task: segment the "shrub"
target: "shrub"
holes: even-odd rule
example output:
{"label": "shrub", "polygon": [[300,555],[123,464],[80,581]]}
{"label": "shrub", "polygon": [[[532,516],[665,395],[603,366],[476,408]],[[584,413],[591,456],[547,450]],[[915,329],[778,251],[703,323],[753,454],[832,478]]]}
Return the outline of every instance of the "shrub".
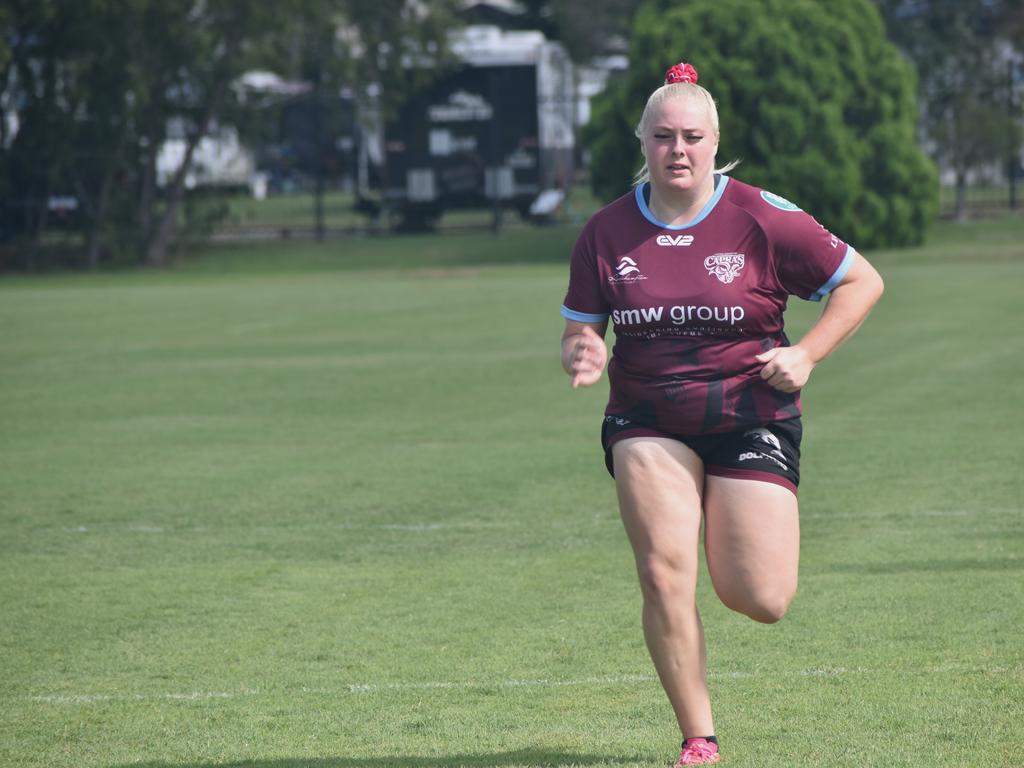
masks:
{"label": "shrub", "polygon": [[594,191],[605,201],[624,193],[642,160],[633,132],[649,93],[662,82],[665,68],[679,61],[693,62],[719,106],[721,134],[719,165],[735,158],[743,161],[733,176],[788,198],[810,212],[836,234],[862,248],[920,243],[938,205],[937,175],[933,165],[916,143],[915,70],[886,38],[882,20],[870,0],[826,4],[808,0],[691,0],[685,4],[652,0],[638,10],[631,42],[631,65],[627,75],[616,82],[595,102],[593,121],[586,134],[592,150]]}

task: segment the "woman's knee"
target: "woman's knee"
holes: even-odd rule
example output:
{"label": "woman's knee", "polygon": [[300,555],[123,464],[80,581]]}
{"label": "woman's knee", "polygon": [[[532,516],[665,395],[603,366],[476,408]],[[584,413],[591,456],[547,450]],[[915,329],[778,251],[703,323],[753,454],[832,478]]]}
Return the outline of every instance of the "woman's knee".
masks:
{"label": "woman's knee", "polygon": [[695,568],[684,560],[651,554],[637,559],[637,571],[643,596],[646,601],[661,604],[671,604],[687,599],[693,599],[695,594]]}
{"label": "woman's knee", "polygon": [[780,586],[773,588],[762,588],[738,593],[717,591],[722,602],[731,609],[761,623],[772,624],[781,620],[787,613],[796,591],[795,587]]}

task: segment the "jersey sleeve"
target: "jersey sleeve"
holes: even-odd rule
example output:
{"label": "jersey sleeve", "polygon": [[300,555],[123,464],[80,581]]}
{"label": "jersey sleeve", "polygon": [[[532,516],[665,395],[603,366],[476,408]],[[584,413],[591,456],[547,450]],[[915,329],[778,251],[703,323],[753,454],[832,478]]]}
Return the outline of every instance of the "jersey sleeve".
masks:
{"label": "jersey sleeve", "polygon": [[602,291],[592,227],[585,227],[575,244],[571,254],[569,286],[561,310],[561,315],[568,320],[587,323],[603,323],[609,318],[610,308]]}
{"label": "jersey sleeve", "polygon": [[770,210],[762,220],[772,244],[776,274],[783,288],[789,293],[807,300],[819,301],[830,293],[842,280],[853,263],[856,253],[854,249],[827,230],[810,215],[790,204],[791,208],[781,209],[774,203],[768,203],[777,210]]}

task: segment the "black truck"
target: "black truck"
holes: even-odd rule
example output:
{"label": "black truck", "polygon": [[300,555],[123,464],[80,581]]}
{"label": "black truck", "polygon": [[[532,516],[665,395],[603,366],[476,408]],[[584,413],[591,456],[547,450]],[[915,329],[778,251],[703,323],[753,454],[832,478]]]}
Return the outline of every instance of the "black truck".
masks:
{"label": "black truck", "polygon": [[378,200],[408,228],[430,227],[446,210],[491,207],[512,208],[529,220],[544,220],[558,208],[571,182],[574,140],[574,84],[572,64],[564,48],[535,31],[503,31],[491,26],[471,26],[457,32],[449,42],[459,64],[404,101],[392,118],[382,125],[363,120],[360,156],[359,198]]}

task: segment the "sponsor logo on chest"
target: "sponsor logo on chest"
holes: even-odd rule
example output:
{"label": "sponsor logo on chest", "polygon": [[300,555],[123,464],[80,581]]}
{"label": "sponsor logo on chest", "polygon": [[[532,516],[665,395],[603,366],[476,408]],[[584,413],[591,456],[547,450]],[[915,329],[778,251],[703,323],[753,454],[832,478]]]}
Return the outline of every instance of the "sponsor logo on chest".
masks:
{"label": "sponsor logo on chest", "polygon": [[632,258],[628,256],[623,256],[614,268],[615,274],[608,276],[608,281],[612,283],[629,283],[648,279],[642,273],[636,261]]}

